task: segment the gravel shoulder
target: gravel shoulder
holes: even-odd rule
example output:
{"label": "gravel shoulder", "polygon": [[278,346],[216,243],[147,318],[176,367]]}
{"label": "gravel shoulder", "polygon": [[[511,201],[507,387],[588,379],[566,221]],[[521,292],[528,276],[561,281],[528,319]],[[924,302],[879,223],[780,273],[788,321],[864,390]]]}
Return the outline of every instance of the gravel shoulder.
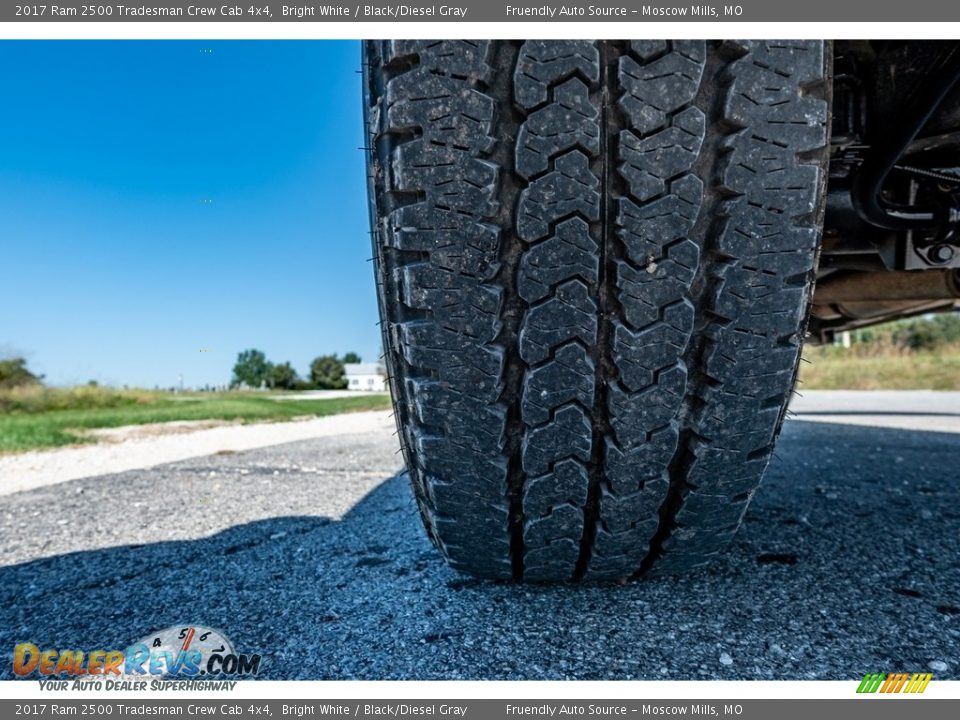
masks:
{"label": "gravel shoulder", "polygon": [[[720,561],[701,574],[621,585],[521,586],[480,581],[451,572],[424,536],[390,429],[332,435],[44,486],[0,497],[0,605],[8,609],[0,630],[0,646],[27,641],[49,646],[83,648],[123,646],[153,630],[181,623],[199,623],[222,630],[241,650],[261,652],[265,679],[859,679],[867,671],[933,671],[938,679],[960,679],[960,552],[960,478],[956,471],[960,434],[826,422],[787,422],[775,459],[734,543]],[[913,412],[957,413],[955,405],[920,396],[903,408],[902,425],[911,426]],[[850,412],[850,406],[824,398],[818,413]]]}
{"label": "gravel shoulder", "polygon": [[922,391],[806,391],[794,397],[790,404],[791,415],[795,420],[815,422],[828,422],[838,424],[953,433],[960,432],[960,392]]}
{"label": "gravel shoulder", "polygon": [[195,457],[242,451],[300,440],[349,434],[393,432],[395,426],[390,411],[351,413],[275,423],[235,424],[206,421],[165,423],[153,425],[138,425],[94,431],[104,441],[97,444],[0,456],[0,496],[76,479],[145,468]]}

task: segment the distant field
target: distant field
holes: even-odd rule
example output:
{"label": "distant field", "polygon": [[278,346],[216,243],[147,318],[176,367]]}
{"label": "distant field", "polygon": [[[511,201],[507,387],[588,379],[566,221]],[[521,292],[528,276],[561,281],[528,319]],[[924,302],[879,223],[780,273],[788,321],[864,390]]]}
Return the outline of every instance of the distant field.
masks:
{"label": "distant field", "polygon": [[847,349],[835,346],[808,346],[804,351],[800,371],[801,389],[915,390],[920,389],[943,390],[960,390],[960,346],[948,346],[936,351],[917,351],[852,347]]}
{"label": "distant field", "polygon": [[0,391],[0,453],[61,446],[92,441],[76,431],[174,421],[213,420],[250,422],[261,421],[281,421],[303,416],[323,416],[350,412],[385,409],[390,406],[389,395],[381,394],[341,398],[285,400],[282,395],[238,392],[173,394],[135,390],[127,391],[85,387],[69,389],[31,387]]}

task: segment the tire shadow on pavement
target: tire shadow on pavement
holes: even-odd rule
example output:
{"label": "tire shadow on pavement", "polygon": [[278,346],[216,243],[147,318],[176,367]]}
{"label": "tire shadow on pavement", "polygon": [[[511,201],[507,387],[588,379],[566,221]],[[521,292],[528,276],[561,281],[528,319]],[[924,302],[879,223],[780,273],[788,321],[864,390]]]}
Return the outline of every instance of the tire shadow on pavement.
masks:
{"label": "tire shadow on pavement", "polygon": [[[626,585],[540,586],[480,581],[451,572],[426,540],[403,474],[383,481],[339,520],[297,514],[241,523],[205,538],[136,544],[63,554],[0,568],[0,644],[11,653],[14,643],[85,650],[122,648],[151,631],[178,624],[199,624],[222,631],[239,651],[262,654],[261,677],[272,679],[860,679],[865,672],[928,671],[930,663],[947,663],[934,679],[959,677],[957,651],[960,646],[960,494],[960,435],[802,422],[787,424],[777,454],[733,544],[708,570],[695,575]],[[1,677],[12,677],[8,661],[0,667]]]}

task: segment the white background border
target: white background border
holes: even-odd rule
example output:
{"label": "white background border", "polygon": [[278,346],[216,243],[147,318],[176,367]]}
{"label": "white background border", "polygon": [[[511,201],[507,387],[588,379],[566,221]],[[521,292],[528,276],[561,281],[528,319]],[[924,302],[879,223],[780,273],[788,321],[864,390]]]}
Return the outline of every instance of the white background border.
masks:
{"label": "white background border", "polygon": [[[0,40],[44,39],[205,40],[258,39],[368,39],[393,37],[499,39],[607,37],[740,38],[960,39],[960,23],[848,23],[624,22],[620,23],[530,22],[479,23],[465,22],[273,22],[222,22],[0,23]],[[102,699],[218,698],[225,702],[235,699],[411,699],[416,698],[461,699],[491,698],[500,699],[670,699],[861,698],[866,701],[894,698],[960,698],[960,681],[940,682],[934,677],[922,695],[856,695],[857,681],[475,681],[270,681],[240,682],[234,692],[41,692],[37,681],[0,681],[0,697],[31,699]],[[850,668],[851,675],[869,672],[928,672],[927,668]],[[263,649],[264,661],[269,661],[269,649]]]}

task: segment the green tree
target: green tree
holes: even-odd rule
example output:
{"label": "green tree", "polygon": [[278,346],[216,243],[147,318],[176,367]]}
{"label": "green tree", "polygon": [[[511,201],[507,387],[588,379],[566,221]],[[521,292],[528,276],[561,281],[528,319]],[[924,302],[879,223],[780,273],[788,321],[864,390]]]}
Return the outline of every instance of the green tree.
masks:
{"label": "green tree", "polygon": [[263,352],[255,349],[248,349],[238,354],[237,360],[233,368],[233,377],[231,381],[231,387],[236,387],[244,384],[251,387],[257,388],[268,381],[272,364],[267,361]]}
{"label": "green tree", "polygon": [[294,389],[299,384],[299,378],[295,370],[289,362],[285,362],[281,364],[271,365],[268,374],[267,382],[269,387],[277,389]]}
{"label": "green tree", "polygon": [[343,362],[335,355],[326,355],[315,358],[310,365],[310,381],[318,389],[343,389],[347,387],[347,383],[344,374]]}
{"label": "green tree", "polygon": [[39,376],[27,369],[25,358],[15,357],[17,358],[0,359],[0,388],[11,388],[39,384],[43,376]]}
{"label": "green tree", "polygon": [[358,363],[362,362],[362,358],[357,353],[353,352],[347,352],[342,359],[342,363],[347,364],[351,364]]}
{"label": "green tree", "polygon": [[960,340],[960,314],[950,313],[935,316],[931,318],[918,318],[902,321],[896,324],[893,333],[893,340],[897,345],[914,350],[938,350]]}

